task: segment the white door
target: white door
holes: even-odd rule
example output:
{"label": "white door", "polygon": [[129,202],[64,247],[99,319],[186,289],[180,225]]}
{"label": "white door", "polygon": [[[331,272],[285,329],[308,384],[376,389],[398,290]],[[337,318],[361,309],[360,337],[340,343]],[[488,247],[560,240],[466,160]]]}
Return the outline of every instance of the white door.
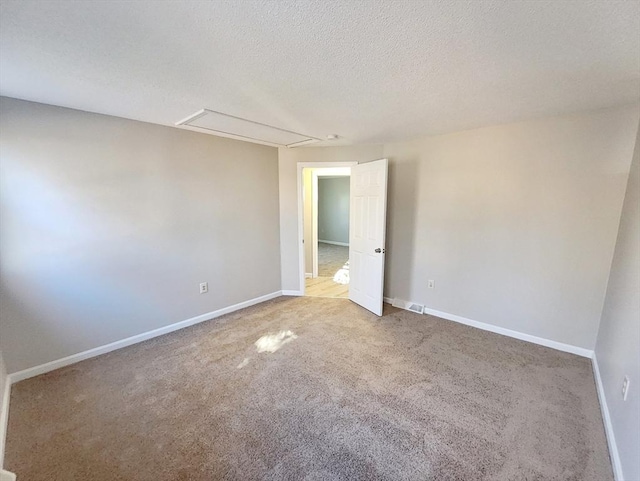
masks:
{"label": "white door", "polygon": [[388,160],[382,159],[375,161],[356,165],[351,168],[350,193],[350,235],[349,252],[350,266],[349,299],[378,315],[382,316],[385,248],[386,212]]}

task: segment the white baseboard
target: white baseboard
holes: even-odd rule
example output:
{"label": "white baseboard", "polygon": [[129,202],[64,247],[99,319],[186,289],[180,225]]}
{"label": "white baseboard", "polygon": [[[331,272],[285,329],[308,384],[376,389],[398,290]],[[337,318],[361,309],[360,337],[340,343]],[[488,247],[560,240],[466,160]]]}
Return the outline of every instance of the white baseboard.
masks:
{"label": "white baseboard", "polygon": [[[1,392],[0,404],[1,402],[0,409],[0,468],[2,468],[4,464],[5,443],[8,424],[8,419],[10,398],[11,380],[8,376],[2,394]],[[0,477],[0,481],[4,479]]]}
{"label": "white baseboard", "polygon": [[246,307],[252,306],[283,295],[282,291],[277,291],[272,293],[204,314],[179,322],[118,341],[69,356],[37,366],[13,373],[8,376],[10,383],[15,383],[47,372],[119,349],[200,323]]}
{"label": "white baseboard", "polygon": [[583,357],[592,358],[594,351],[583,348],[535,336],[504,328],[490,324],[472,320],[459,316],[439,311],[425,307],[424,313],[481,329],[525,341],[555,349],[561,351],[572,353]]}
{"label": "white baseboard", "polygon": [[[583,348],[539,337],[504,328],[490,324],[477,321],[460,316],[424,307],[424,314],[432,315],[444,319],[449,320],[487,331],[493,332],[499,334],[540,345],[561,351],[578,355],[583,357],[592,358],[594,353],[593,350]],[[384,302],[392,303],[394,299],[385,297]]]}
{"label": "white baseboard", "polygon": [[16,481],[16,475],[13,473],[0,469],[0,481]]}
{"label": "white baseboard", "polygon": [[601,377],[596,355],[594,353],[592,360],[592,364],[600,406],[604,423],[605,431],[611,460],[614,473],[614,477],[616,481],[624,481],[624,477],[620,458],[615,439],[615,436],[606,400],[604,388]]}
{"label": "white baseboard", "polygon": [[333,245],[344,246],[348,247],[349,245],[349,243],[339,242],[335,241],[323,240],[319,239],[318,242],[320,242]]}
{"label": "white baseboard", "polygon": [[305,293],[301,290],[282,290],[282,295],[287,296],[303,296],[304,294]]}
{"label": "white baseboard", "polygon": [[313,274],[311,273],[305,273],[305,278],[312,278],[313,276]]}

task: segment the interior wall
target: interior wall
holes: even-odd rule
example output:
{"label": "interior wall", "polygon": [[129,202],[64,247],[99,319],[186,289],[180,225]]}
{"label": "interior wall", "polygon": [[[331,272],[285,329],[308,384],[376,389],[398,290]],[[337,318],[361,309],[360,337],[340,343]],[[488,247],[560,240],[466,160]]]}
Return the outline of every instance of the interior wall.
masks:
{"label": "interior wall", "polygon": [[280,249],[282,261],[281,269],[282,285],[282,290],[300,291],[302,288],[299,277],[299,257],[303,239],[298,239],[298,210],[297,187],[297,162],[362,162],[380,159],[383,154],[383,145],[360,145],[358,146],[321,147],[295,148],[282,148],[278,149],[280,220]]}
{"label": "interior wall", "polygon": [[[638,124],[639,108],[635,105],[575,115],[534,120],[424,138],[417,141],[385,145],[384,154],[391,163],[386,295],[421,303],[432,309],[590,350],[594,348]],[[426,288],[429,279],[436,281],[434,290]]]}
{"label": "interior wall", "polygon": [[[640,129],[636,139],[635,152],[628,181],[612,266],[596,346],[596,355],[603,387],[624,475],[624,479],[631,480],[640,479],[640,394]],[[629,376],[631,382],[626,402],[621,392],[624,375]]]}
{"label": "interior wall", "polygon": [[323,241],[336,242],[344,244],[349,244],[349,239],[350,177],[335,177],[325,178],[319,177],[318,182],[318,240]]}
{"label": "interior wall", "polygon": [[[283,289],[299,290],[296,185],[296,163],[315,161],[365,161],[389,157],[389,173],[385,286],[385,295],[421,303],[432,309],[586,349],[594,349],[640,113],[636,105],[566,116],[532,120],[378,146],[279,149],[281,248]],[[427,289],[427,280],[434,279],[435,289]]]}
{"label": "interior wall", "polygon": [[[274,148],[172,128],[11,99],[2,97],[0,135],[0,191],[1,307],[0,344],[9,372],[14,372],[168,325],[280,290],[278,187],[278,153]],[[199,282],[209,282],[209,293],[199,295]]]}

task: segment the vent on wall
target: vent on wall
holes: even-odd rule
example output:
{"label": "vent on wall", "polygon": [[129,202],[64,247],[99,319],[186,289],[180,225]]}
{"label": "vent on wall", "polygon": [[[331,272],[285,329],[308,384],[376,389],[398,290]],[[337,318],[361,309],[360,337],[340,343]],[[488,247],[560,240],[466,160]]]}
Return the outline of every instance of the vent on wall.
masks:
{"label": "vent on wall", "polygon": [[403,299],[394,298],[392,305],[399,308],[422,314],[424,313],[424,306],[419,304],[408,301],[402,300]]}
{"label": "vent on wall", "polygon": [[200,129],[216,133],[220,135],[272,146],[278,146],[295,147],[321,141],[321,139],[238,117],[207,109],[203,109],[174,124],[178,126],[190,127],[200,130]]}

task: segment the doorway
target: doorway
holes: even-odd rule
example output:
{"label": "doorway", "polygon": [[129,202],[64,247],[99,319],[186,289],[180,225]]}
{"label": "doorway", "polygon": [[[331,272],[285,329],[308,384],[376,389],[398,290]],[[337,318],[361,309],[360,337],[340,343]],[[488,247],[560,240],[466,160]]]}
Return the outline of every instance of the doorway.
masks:
{"label": "doorway", "polygon": [[[350,169],[348,262],[343,265],[342,272],[336,272],[327,285],[337,289],[335,279],[336,274],[343,276],[348,272],[348,299],[381,317],[383,310],[383,302],[386,224],[388,165],[388,159],[384,158],[364,163],[350,162],[299,162],[297,179],[298,203],[298,233],[301,244],[298,250],[299,257],[300,295],[307,293],[307,279],[317,280],[318,271],[317,254],[319,246],[318,235],[317,208],[309,210],[309,206],[317,205],[318,188],[313,188],[314,179],[323,176],[314,175],[313,170],[306,175],[310,179],[305,190],[305,169],[326,169],[347,167]],[[336,297],[336,292],[330,293],[325,288],[322,297]],[[326,176],[345,175],[327,170],[322,172]],[[307,259],[311,259],[311,273],[308,269]],[[305,218],[312,221],[305,225]]]}
{"label": "doorway", "polygon": [[304,223],[305,267],[305,295],[315,297],[349,298],[349,222],[350,198],[350,167],[319,167],[303,169]]}

